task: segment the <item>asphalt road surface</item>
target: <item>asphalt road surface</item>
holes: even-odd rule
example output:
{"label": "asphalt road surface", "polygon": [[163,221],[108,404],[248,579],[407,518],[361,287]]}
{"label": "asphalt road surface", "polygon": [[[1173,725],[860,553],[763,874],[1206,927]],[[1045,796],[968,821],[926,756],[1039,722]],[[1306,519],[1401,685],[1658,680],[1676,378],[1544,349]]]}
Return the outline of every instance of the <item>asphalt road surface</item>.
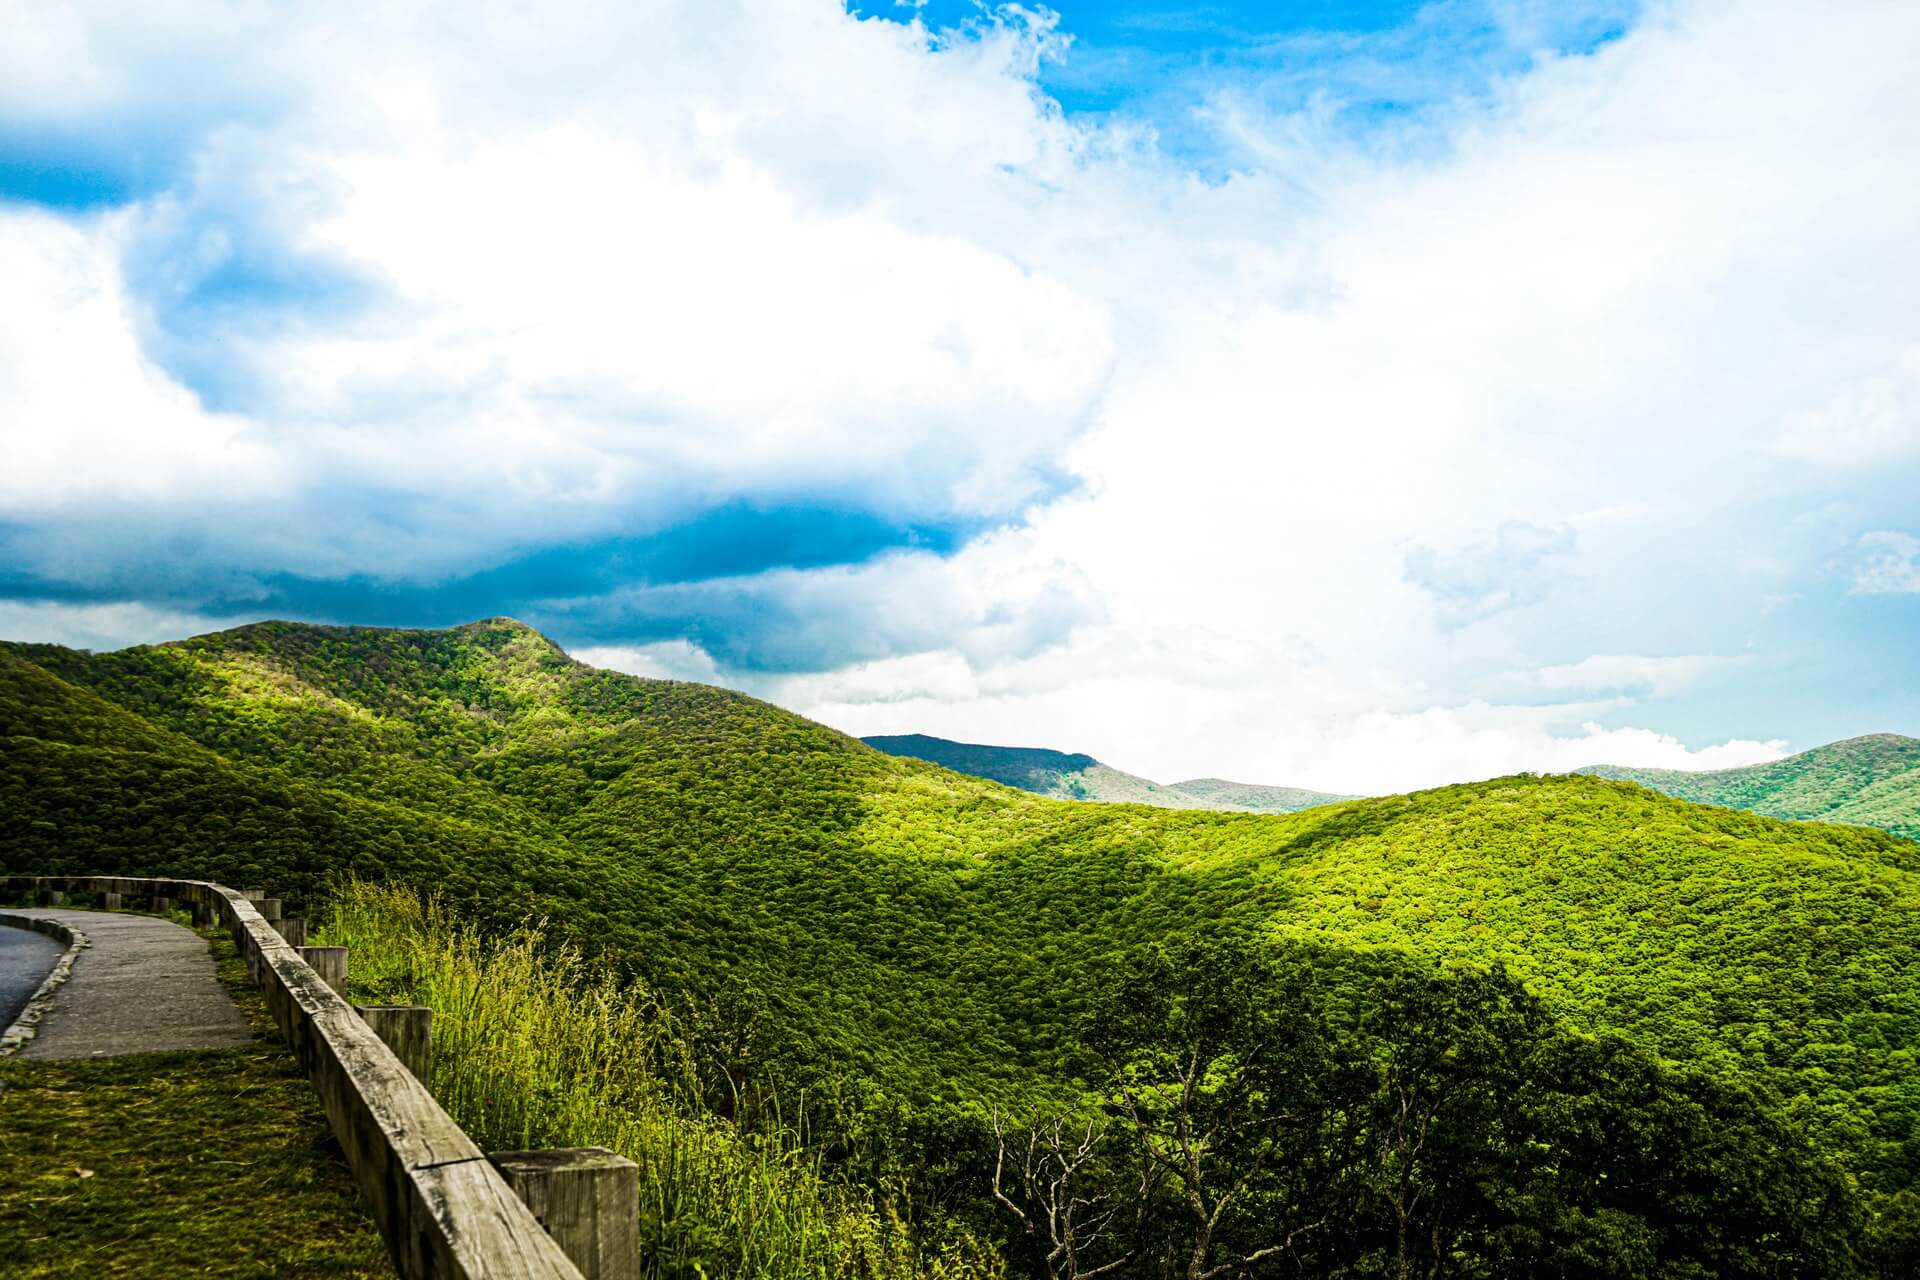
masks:
{"label": "asphalt road surface", "polygon": [[21,1058],[88,1058],[164,1050],[208,1048],[247,1042],[250,1027],[218,981],[206,941],[190,930],[153,916],[36,907],[19,913],[53,919],[85,932],[90,945],[78,954],[71,978],[55,992],[51,1009],[39,1024],[37,1036],[18,1053]]}
{"label": "asphalt road surface", "polygon": [[11,1024],[43,981],[63,950],[62,945],[52,938],[34,931],[0,925],[0,1030]]}

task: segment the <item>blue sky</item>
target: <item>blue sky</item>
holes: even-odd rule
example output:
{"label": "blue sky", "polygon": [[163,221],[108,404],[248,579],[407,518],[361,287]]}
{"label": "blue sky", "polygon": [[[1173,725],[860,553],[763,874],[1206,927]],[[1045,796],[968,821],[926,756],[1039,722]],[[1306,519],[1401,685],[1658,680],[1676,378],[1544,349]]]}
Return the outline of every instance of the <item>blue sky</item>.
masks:
{"label": "blue sky", "polygon": [[[1050,6],[1066,45],[1039,66],[1039,86],[1069,114],[1137,116],[1151,121],[1189,161],[1203,168],[1221,162],[1213,139],[1191,117],[1222,92],[1246,93],[1270,108],[1297,109],[1320,97],[1336,103],[1345,125],[1356,130],[1457,98],[1483,94],[1494,77],[1523,72],[1538,52],[1585,53],[1625,32],[1640,7],[1632,2],[1538,6],[1523,16],[1519,5],[1346,1],[1294,3],[1237,2],[1197,5],[1127,0],[1091,0]],[[917,10],[923,22],[937,29],[963,29],[981,15],[973,0],[929,0]],[[878,17],[910,6],[859,6]]]}
{"label": "blue sky", "polygon": [[108,647],[267,617],[422,626],[511,612],[592,662],[743,687],[855,732],[919,732],[1083,750],[1152,776],[1218,775],[1358,791],[1609,760],[1687,766],[1739,763],[1863,731],[1920,729],[1920,342],[1910,303],[1919,280],[1914,12],[1868,2],[1840,23],[1779,3],[1085,4],[687,3],[636,14],[579,6],[546,20],[437,6],[308,15],[192,6],[159,17],[86,4],[31,15],[0,51],[0,502],[0,635]]}

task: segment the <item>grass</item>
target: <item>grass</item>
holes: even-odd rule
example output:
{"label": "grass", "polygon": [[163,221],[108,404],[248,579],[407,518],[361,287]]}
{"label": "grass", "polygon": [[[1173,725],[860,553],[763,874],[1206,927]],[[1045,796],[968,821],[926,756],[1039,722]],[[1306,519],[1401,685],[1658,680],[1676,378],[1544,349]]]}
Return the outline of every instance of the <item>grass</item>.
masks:
{"label": "grass", "polygon": [[995,1275],[1003,1268],[991,1252],[963,1238],[925,1249],[883,1203],[826,1175],[800,1135],[773,1123],[750,1134],[692,1104],[691,1055],[672,1015],[641,986],[621,983],[574,948],[555,944],[533,926],[493,941],[404,889],[360,884],[343,892],[324,931],[327,943],[349,946],[355,999],[427,1004],[435,1010],[433,1092],[456,1120],[486,1149],[604,1146],[639,1163],[641,1264],[649,1277],[868,1278],[879,1280]]}
{"label": "grass", "polygon": [[221,976],[255,1030],[252,1043],[227,1049],[144,1054],[90,1061],[0,1060],[0,1270],[10,1277],[392,1277],[383,1244],[358,1195],[310,1083],[276,1034],[230,940],[209,935]]}

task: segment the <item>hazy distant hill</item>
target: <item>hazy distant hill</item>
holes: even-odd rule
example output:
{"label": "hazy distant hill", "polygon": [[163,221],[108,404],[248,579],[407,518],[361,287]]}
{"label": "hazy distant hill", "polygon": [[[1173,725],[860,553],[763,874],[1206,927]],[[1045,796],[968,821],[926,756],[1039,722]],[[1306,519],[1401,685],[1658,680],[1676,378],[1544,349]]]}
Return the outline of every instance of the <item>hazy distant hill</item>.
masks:
{"label": "hazy distant hill", "polygon": [[1162,808],[1277,813],[1289,813],[1353,797],[1285,787],[1238,783],[1209,778],[1164,785],[1112,768],[1085,754],[1070,754],[1042,748],[1023,748],[961,743],[923,734],[869,736],[862,741],[888,754],[926,760],[954,770],[1057,798],[1154,805]]}
{"label": "hazy distant hill", "polygon": [[1281,786],[1241,783],[1214,778],[1200,778],[1173,784],[1169,790],[1194,800],[1203,808],[1260,812],[1294,812],[1319,805],[1355,797]]}
{"label": "hazy distant hill", "polygon": [[1693,802],[1750,810],[1771,816],[1876,826],[1913,839],[1920,839],[1920,739],[1891,734],[1875,734],[1833,743],[1766,764],[1709,772],[1589,766],[1578,773],[1633,782]]}

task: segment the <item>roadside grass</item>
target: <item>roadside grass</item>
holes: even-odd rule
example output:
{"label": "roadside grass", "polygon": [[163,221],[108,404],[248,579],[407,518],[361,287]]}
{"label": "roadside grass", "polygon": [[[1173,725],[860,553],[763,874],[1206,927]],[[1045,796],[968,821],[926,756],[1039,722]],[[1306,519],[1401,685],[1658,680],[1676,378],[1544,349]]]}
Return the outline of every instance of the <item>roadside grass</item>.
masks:
{"label": "roadside grass", "polygon": [[222,981],[254,1028],[253,1042],[233,1048],[148,1054],[90,1061],[0,1060],[0,1272],[23,1280],[59,1277],[392,1277],[382,1241],[360,1200],[311,1084],[278,1036],[230,940],[207,932]]}
{"label": "roadside grass", "polygon": [[1002,1275],[1005,1266],[991,1251],[964,1238],[926,1249],[884,1203],[827,1175],[800,1135],[775,1125],[750,1134],[689,1102],[690,1051],[668,1012],[641,986],[621,984],[570,946],[557,946],[534,925],[493,940],[405,888],[352,883],[335,898],[324,941],[350,947],[350,983],[356,1000],[426,1004],[434,1009],[433,1093],[486,1150],[600,1146],[629,1157],[639,1165],[642,1273],[650,1277],[751,1277],[755,1280],[932,1280]]}

